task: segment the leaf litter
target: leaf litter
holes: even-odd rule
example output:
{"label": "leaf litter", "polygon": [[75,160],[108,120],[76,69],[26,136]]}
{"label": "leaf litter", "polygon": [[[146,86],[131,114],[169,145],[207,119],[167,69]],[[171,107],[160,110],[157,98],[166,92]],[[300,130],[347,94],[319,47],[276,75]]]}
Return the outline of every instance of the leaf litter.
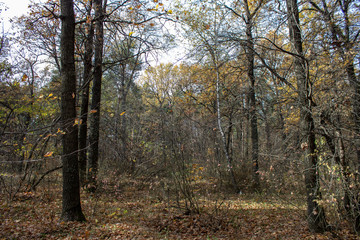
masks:
{"label": "leaf litter", "polygon": [[11,202],[7,202],[3,196],[0,200],[0,239],[153,239],[303,239],[359,239],[348,227],[346,223],[337,230],[320,234],[315,234],[308,231],[305,215],[305,205],[290,203],[286,201],[281,201],[277,198],[255,195],[234,195],[224,200],[220,207],[215,200],[203,198],[199,200],[201,208],[200,214],[186,214],[173,207],[173,203],[158,199],[148,188],[136,188],[129,183],[122,188],[121,194],[115,191],[111,191],[111,186],[106,186],[106,191],[100,189],[96,194],[90,194],[84,191],[81,193],[83,211],[87,218],[86,222],[60,222],[61,204],[61,192],[60,187],[45,191],[40,188],[37,192],[24,194]]}

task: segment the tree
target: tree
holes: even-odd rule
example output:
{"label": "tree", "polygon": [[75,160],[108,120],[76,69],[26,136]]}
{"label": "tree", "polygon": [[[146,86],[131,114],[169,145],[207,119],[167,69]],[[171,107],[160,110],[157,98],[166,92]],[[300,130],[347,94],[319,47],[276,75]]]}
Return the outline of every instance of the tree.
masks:
{"label": "tree", "polygon": [[[116,98],[117,100],[115,109],[115,116],[118,116],[114,119],[115,141],[120,137],[120,143],[115,145],[120,145],[120,155],[116,165],[120,166],[119,161],[126,164],[131,163],[130,172],[134,172],[134,161],[130,160],[129,151],[128,147],[130,143],[128,137],[129,126],[128,122],[129,118],[127,113],[129,112],[128,96],[131,92],[132,88],[136,87],[134,81],[138,75],[138,74],[141,69],[141,57],[149,50],[142,49],[142,44],[130,36],[122,37],[124,36],[118,36],[114,36],[111,47],[111,53],[108,60],[115,62],[114,66],[109,67],[108,75],[112,80],[112,88],[117,90]],[[113,148],[117,149],[117,146]]]}
{"label": "tree", "polygon": [[61,76],[62,80],[61,99],[61,123],[62,131],[66,133],[62,136],[62,147],[63,151],[62,155],[63,169],[63,189],[62,212],[61,219],[65,221],[84,221],[85,217],[82,212],[80,198],[80,189],[78,165],[78,129],[75,123],[76,115],[75,96],[76,98],[76,85],[75,62],[74,56],[75,34],[75,20],[73,4],[73,0],[61,0]]}
{"label": "tree", "polygon": [[88,174],[87,176],[91,191],[95,191],[96,187],[96,178],[98,170],[99,147],[100,125],[100,116],[101,94],[102,71],[103,59],[103,47],[104,39],[103,21],[104,21],[106,5],[107,1],[105,0],[103,5],[102,0],[94,0],[95,16],[95,30],[94,63],[93,80],[92,95],[91,110],[92,112],[90,120],[89,152],[88,167]]}
{"label": "tree", "polygon": [[327,225],[324,210],[319,204],[319,202],[321,200],[319,170],[317,151],[316,152],[315,134],[314,130],[315,126],[312,112],[313,104],[311,84],[308,72],[308,64],[304,56],[299,17],[299,12],[297,0],[286,0],[287,8],[290,39],[294,53],[294,75],[297,81],[298,95],[298,102],[300,110],[300,121],[301,143],[301,147],[304,151],[303,158],[305,162],[305,182],[307,194],[307,217],[309,229],[315,232],[325,232]]}
{"label": "tree", "polygon": [[249,119],[250,124],[251,146],[251,155],[253,167],[253,186],[254,190],[259,190],[260,187],[258,159],[259,153],[259,142],[257,108],[257,102],[255,92],[255,84],[256,80],[255,73],[255,55],[253,31],[256,17],[264,1],[261,0],[257,2],[255,7],[252,11],[250,4],[247,0],[244,0],[243,4],[246,12],[244,19],[246,26],[246,37],[245,50],[247,65],[247,76],[249,84],[248,97]]}
{"label": "tree", "polygon": [[79,164],[80,176],[81,184],[84,185],[86,178],[87,156],[88,115],[89,101],[90,85],[92,78],[92,71],[93,67],[92,63],[93,51],[94,25],[91,18],[92,0],[88,2],[86,14],[87,20],[85,24],[85,37],[83,63],[84,66],[83,71],[83,80],[81,100],[80,120],[79,131]]}
{"label": "tree", "polygon": [[35,3],[31,4],[30,9],[31,13],[27,16],[27,14],[16,19],[16,25],[20,30],[17,37],[17,41],[21,47],[27,48],[28,50],[32,52],[31,55],[45,56],[48,58],[44,61],[51,62],[60,72],[60,58],[59,54],[60,32],[60,21],[58,16],[60,13],[59,5],[50,0],[44,3]]}
{"label": "tree", "polygon": [[[227,15],[223,10],[220,5],[215,2],[208,3],[204,3],[202,6],[196,7],[191,6],[189,11],[184,11],[183,23],[184,23],[187,29],[186,30],[187,38],[191,39],[195,49],[202,52],[204,55],[200,57],[211,70],[213,79],[213,86],[215,86],[215,99],[214,103],[216,115],[216,124],[217,128],[214,128],[219,131],[221,142],[222,150],[224,153],[227,164],[227,168],[230,174],[230,181],[235,192],[239,192],[239,187],[236,178],[233,166],[233,159],[228,146],[230,138],[228,140],[224,129],[222,107],[222,87],[224,79],[221,78],[221,68],[228,60],[229,56],[222,43],[221,36],[228,25],[226,23]],[[231,134],[232,124],[229,127],[229,137]],[[210,13],[206,17],[201,13],[206,12]],[[195,57],[199,57],[196,54]]]}
{"label": "tree", "polygon": [[[333,3],[325,1],[318,2],[309,0],[308,2],[311,6],[311,10],[316,12],[321,20],[321,24],[325,25],[328,33],[328,38],[324,38],[324,42],[331,46],[329,52],[334,52],[339,57],[332,57],[341,63],[338,65],[339,69],[346,77],[352,90],[350,95],[351,99],[352,115],[352,127],[350,131],[354,130],[354,147],[355,157],[351,157],[351,154],[346,154],[346,149],[343,142],[342,124],[338,116],[334,127],[336,128],[334,136],[330,136],[326,131],[325,135],[330,149],[336,155],[337,163],[340,167],[343,180],[344,200],[344,207],[348,218],[354,222],[354,230],[360,235],[360,205],[359,198],[357,197],[360,186],[360,100],[360,82],[358,73],[355,62],[357,51],[357,42],[359,38],[360,30],[357,24],[359,17],[357,6],[354,0],[347,0],[337,1]],[[324,111],[322,122],[329,122],[329,115],[333,113],[329,111]],[[351,161],[357,169],[351,167]],[[336,89],[342,93],[343,89]],[[340,82],[342,79],[335,79]],[[355,179],[351,177],[357,175]]]}

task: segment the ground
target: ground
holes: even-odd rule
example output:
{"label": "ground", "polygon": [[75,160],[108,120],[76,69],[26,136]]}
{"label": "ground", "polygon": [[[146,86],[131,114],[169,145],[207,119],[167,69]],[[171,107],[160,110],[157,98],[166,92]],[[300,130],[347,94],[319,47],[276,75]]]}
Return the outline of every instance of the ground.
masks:
{"label": "ground", "polygon": [[200,213],[187,215],[175,207],[175,203],[169,200],[159,198],[149,187],[128,181],[122,185],[103,185],[96,194],[81,192],[83,211],[87,218],[87,222],[61,222],[59,218],[61,213],[61,193],[60,188],[53,185],[43,186],[35,192],[21,193],[12,201],[8,201],[5,196],[0,196],[0,239],[358,239],[350,230],[346,222],[338,222],[338,230],[321,234],[313,234],[308,231],[305,216],[305,206],[293,196],[273,196],[258,194],[229,195],[223,200],[213,200],[209,198],[200,197],[199,203]]}

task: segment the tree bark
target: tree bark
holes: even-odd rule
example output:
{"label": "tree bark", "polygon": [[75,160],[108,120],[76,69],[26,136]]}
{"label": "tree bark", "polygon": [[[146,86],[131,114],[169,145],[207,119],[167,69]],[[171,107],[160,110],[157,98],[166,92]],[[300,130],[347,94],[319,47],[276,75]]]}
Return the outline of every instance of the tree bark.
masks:
{"label": "tree bark", "polygon": [[[91,110],[94,112],[91,114],[90,123],[89,150],[88,169],[88,174],[87,174],[89,185],[89,191],[96,191],[96,180],[98,169],[99,148],[100,118],[101,89],[102,75],[102,68],[103,46],[103,23],[104,13],[103,9],[102,0],[94,0],[95,16],[96,21],[95,26],[95,47],[94,49],[95,59],[93,77],[92,97]],[[106,6],[106,1],[104,5]]]}
{"label": "tree bark", "polygon": [[61,31],[61,76],[62,80],[61,103],[61,125],[62,129],[65,133],[62,138],[63,156],[62,154],[63,170],[63,175],[62,212],[61,219],[65,221],[84,221],[85,219],[81,209],[80,196],[80,190],[78,164],[78,158],[77,154],[78,148],[78,131],[77,127],[74,123],[76,116],[75,99],[76,101],[76,86],[75,63],[74,55],[75,31],[75,21],[73,5],[73,0],[61,0],[61,20],[62,24]]}
{"label": "tree bark", "polygon": [[326,229],[326,222],[324,210],[317,202],[321,199],[318,160],[316,150],[314,127],[314,122],[312,114],[312,106],[311,85],[307,73],[308,67],[304,57],[303,50],[298,7],[297,0],[287,0],[288,21],[290,37],[294,53],[294,64],[295,76],[297,80],[299,106],[300,110],[300,124],[301,146],[304,152],[303,158],[305,161],[305,182],[307,194],[307,217],[309,229],[314,232],[324,232]]}
{"label": "tree bark", "polygon": [[258,162],[259,142],[257,120],[257,112],[255,90],[255,83],[254,64],[255,58],[254,49],[254,45],[252,33],[253,23],[252,21],[253,17],[250,11],[246,0],[245,0],[246,4],[246,47],[247,69],[247,75],[249,86],[248,94],[249,114],[250,131],[251,145],[251,154],[253,181],[253,187],[252,185],[253,190],[258,191],[260,187],[259,172],[258,174],[259,167]]}
{"label": "tree bark", "polygon": [[[84,187],[86,180],[87,154],[87,130],[88,126],[87,122],[88,118],[89,96],[89,91],[92,74],[91,75],[92,67],[93,45],[94,29],[93,24],[91,21],[86,24],[86,30],[87,34],[85,42],[85,51],[83,63],[84,65],[83,76],[84,82],[82,92],[81,108],[79,132],[79,159],[80,181]],[[89,1],[88,5],[87,16],[89,17],[91,16],[92,2],[93,1]]]}

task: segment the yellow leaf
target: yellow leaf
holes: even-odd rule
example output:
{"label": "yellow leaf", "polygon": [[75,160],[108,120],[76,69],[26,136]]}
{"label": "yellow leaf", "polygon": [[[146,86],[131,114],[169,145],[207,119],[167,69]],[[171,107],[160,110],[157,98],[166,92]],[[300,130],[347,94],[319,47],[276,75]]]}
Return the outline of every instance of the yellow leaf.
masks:
{"label": "yellow leaf", "polygon": [[81,124],[81,119],[80,121],[77,117],[74,122],[73,126],[80,124]]}
{"label": "yellow leaf", "polygon": [[48,97],[54,96],[53,95],[51,92]]}
{"label": "yellow leaf", "polygon": [[24,74],[21,80],[23,82],[25,82],[28,78],[29,77],[25,74]]}
{"label": "yellow leaf", "polygon": [[43,156],[46,157],[51,157],[53,154],[53,152],[48,152]]}
{"label": "yellow leaf", "polygon": [[124,112],[120,113],[120,117],[121,116],[125,114],[125,110]]}
{"label": "yellow leaf", "polygon": [[134,32],[130,32],[129,35],[130,36],[134,34]]}
{"label": "yellow leaf", "polygon": [[172,10],[168,10],[167,12],[168,14],[172,14],[173,13]]}
{"label": "yellow leaf", "polygon": [[57,133],[64,134],[65,134],[65,132],[61,130],[59,129],[61,128],[58,128]]}

